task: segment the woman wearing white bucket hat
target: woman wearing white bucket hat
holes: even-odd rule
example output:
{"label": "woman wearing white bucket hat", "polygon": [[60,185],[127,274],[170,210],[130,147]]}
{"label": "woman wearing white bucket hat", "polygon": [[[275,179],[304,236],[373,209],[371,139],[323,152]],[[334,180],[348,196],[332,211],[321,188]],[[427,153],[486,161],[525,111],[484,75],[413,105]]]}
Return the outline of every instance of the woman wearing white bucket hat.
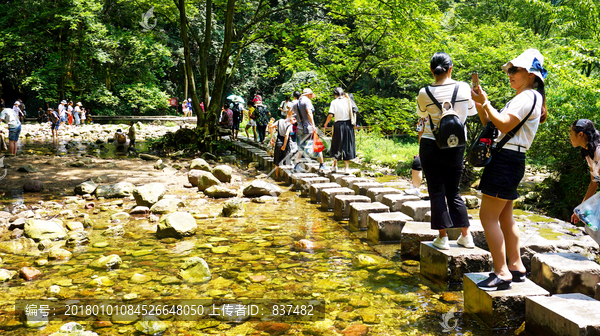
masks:
{"label": "woman wearing white bucket hat", "polygon": [[480,185],[483,196],[480,211],[480,217],[494,264],[494,272],[486,279],[478,283],[479,288],[486,290],[496,290],[509,289],[512,282],[525,282],[526,269],[521,260],[519,239],[520,232],[513,218],[513,200],[519,197],[516,189],[524,175],[525,167],[525,152],[531,146],[540,122],[544,122],[547,115],[544,82],[547,73],[543,66],[544,58],[537,49],[529,49],[501,67],[508,74],[511,87],[516,90],[516,96],[499,112],[491,106],[486,94],[479,86],[472,89],[472,98],[477,104],[478,113],[483,124],[491,121],[502,134],[495,141],[499,142],[518,126],[522,125],[500,150],[495,147],[490,163],[485,166]]}

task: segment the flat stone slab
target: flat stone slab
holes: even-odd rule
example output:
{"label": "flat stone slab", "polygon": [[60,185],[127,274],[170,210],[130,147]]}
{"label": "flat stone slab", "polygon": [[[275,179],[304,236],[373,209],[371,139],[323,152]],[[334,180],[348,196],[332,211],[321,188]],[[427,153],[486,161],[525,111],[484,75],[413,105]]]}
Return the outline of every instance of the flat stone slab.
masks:
{"label": "flat stone slab", "polygon": [[325,210],[334,209],[334,204],[335,196],[340,195],[351,195],[351,196],[355,194],[353,190],[348,188],[340,188],[323,189],[321,192],[321,208]]}
{"label": "flat stone slab", "polygon": [[420,247],[420,273],[431,280],[446,283],[451,287],[461,287],[464,273],[484,272],[492,270],[492,262],[491,253],[480,248],[476,247],[472,249],[463,248],[454,242],[450,242],[450,250],[440,250],[433,246],[433,241],[421,242]]}
{"label": "flat stone slab", "polygon": [[[354,190],[354,185],[358,183],[379,183],[374,180],[370,178],[363,177],[363,179],[366,181],[360,181],[352,180],[348,182],[348,187]],[[384,187],[382,186],[384,185],[380,184],[381,187]]]}
{"label": "flat stone slab", "polygon": [[327,183],[330,181],[326,178],[322,177],[312,177],[310,178],[303,178],[299,180],[299,183],[296,190],[300,190],[301,191],[301,195],[305,197],[310,195],[310,187],[312,184],[319,183]]}
{"label": "flat stone slab", "polygon": [[389,212],[389,208],[385,205],[378,202],[372,203],[350,203],[349,227],[350,231],[366,231],[368,227],[368,215],[372,213],[376,213]]}
{"label": "flat stone slab", "polygon": [[600,302],[585,295],[578,293],[560,294],[548,297],[542,296],[532,296],[526,298],[526,331],[533,335],[560,336],[600,335]]}
{"label": "flat stone slab", "polygon": [[334,219],[339,220],[343,220],[349,218],[350,214],[350,204],[355,202],[360,203],[371,203],[371,199],[366,196],[354,195],[336,195],[334,198]]}
{"label": "flat stone slab", "polygon": [[357,195],[361,195],[366,196],[368,190],[372,188],[379,188],[384,186],[380,183],[376,182],[359,182],[357,183],[353,183],[351,189],[353,189]]}
{"label": "flat stone slab", "polygon": [[420,197],[412,195],[407,195],[402,193],[400,194],[388,194],[384,195],[381,202],[389,207],[390,207],[390,211],[401,211],[402,203],[410,201],[421,201]]}
{"label": "flat stone slab", "polygon": [[403,203],[401,207],[400,211],[411,217],[416,221],[425,221],[425,216],[431,209],[430,205],[430,201],[409,201]]}
{"label": "flat stone slab", "polygon": [[[422,241],[433,241],[440,232],[431,229],[431,223],[425,222],[408,221],[404,226],[402,233],[401,246],[401,255],[407,258],[420,260],[420,245]],[[487,250],[487,242],[485,238],[485,234],[482,226],[480,220],[470,220],[470,232],[473,237],[475,245],[480,248]],[[462,233],[461,228],[450,228],[446,230],[450,241],[458,239]]]}
{"label": "flat stone slab", "polygon": [[310,196],[311,202],[316,203],[322,202],[321,201],[321,192],[326,189],[336,188],[340,188],[341,186],[340,185],[336,183],[327,182],[325,183],[314,183],[310,185]]}
{"label": "flat stone slab", "polygon": [[353,182],[372,182],[372,181],[366,178],[361,177],[357,177],[353,175],[343,175],[345,176],[338,177],[335,182],[339,184],[343,187],[349,187],[350,189],[350,183]]}
{"label": "flat stone slab", "polygon": [[293,190],[299,190],[300,186],[300,180],[304,178],[311,178],[320,177],[316,174],[310,173],[293,173],[290,177],[291,179],[290,184],[292,184],[293,188]]}
{"label": "flat stone slab", "polygon": [[346,187],[339,182],[339,179],[343,177],[347,177],[349,176],[343,173],[334,173],[332,172],[327,176],[330,180],[330,182],[338,183],[339,184],[343,186],[341,187]]}
{"label": "flat stone slab", "polygon": [[372,188],[368,190],[366,196],[370,198],[374,202],[381,202],[382,200],[384,195],[393,194],[402,194],[404,193],[400,190],[393,188],[385,187],[381,187],[383,188]]}
{"label": "flat stone slab", "polygon": [[540,236],[538,232],[534,231],[529,232],[522,232],[520,235],[520,251],[523,263],[527,270],[531,272],[531,263],[533,256],[539,253],[553,253],[558,252],[556,241],[551,241]]}
{"label": "flat stone slab", "polygon": [[581,293],[593,297],[595,296],[595,286],[600,280],[600,266],[596,262],[588,260],[585,256],[575,253],[549,253],[545,254],[536,254],[533,258],[531,264],[531,279],[536,283],[553,294],[570,293]]}
{"label": "flat stone slab", "polygon": [[489,272],[482,272],[480,273],[465,273],[463,279],[464,301],[464,312],[476,317],[490,328],[495,329],[516,328],[520,327],[525,320],[526,302],[526,296],[550,296],[549,292],[534,283],[528,279],[524,282],[520,283],[512,283],[512,289],[496,291],[486,291],[478,288],[476,284],[489,276]]}
{"label": "flat stone slab", "polygon": [[400,212],[390,212],[388,213],[370,213],[367,222],[368,222],[367,239],[375,244],[384,244],[397,243],[401,242],[402,230],[406,222],[410,221],[413,219]]}

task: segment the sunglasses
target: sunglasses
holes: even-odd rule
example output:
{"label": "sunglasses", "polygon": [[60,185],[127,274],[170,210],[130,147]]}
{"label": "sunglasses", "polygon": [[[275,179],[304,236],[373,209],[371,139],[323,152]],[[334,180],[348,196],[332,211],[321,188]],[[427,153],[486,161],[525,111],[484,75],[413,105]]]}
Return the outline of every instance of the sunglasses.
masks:
{"label": "sunglasses", "polygon": [[519,72],[522,68],[516,67],[514,66],[512,67],[507,70],[507,74],[510,75],[514,75]]}

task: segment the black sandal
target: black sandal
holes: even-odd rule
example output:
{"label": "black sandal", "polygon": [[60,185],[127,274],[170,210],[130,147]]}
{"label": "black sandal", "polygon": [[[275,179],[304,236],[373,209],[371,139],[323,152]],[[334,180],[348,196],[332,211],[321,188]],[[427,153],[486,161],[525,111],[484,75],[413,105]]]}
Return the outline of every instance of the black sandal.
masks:
{"label": "black sandal", "polygon": [[526,280],[526,276],[527,276],[526,272],[522,272],[515,270],[510,270],[510,272],[512,275],[512,281],[515,282],[525,282]]}
{"label": "black sandal", "polygon": [[[526,281],[527,273],[522,272],[514,270],[509,270],[512,276],[512,282],[524,282]],[[495,273],[491,272],[488,274],[491,275]]]}
{"label": "black sandal", "polygon": [[498,278],[496,274],[494,273],[490,273],[490,276],[486,279],[478,283],[477,284],[478,287],[482,289],[487,291],[504,290],[510,289],[511,287],[512,280],[505,280]]}

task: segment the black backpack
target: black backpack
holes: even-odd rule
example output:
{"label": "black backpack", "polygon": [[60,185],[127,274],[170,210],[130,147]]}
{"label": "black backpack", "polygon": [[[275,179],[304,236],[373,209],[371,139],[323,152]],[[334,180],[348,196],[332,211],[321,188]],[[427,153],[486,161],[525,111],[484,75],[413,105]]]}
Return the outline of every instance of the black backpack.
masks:
{"label": "black backpack", "polygon": [[[453,148],[467,145],[466,144],[464,125],[458,115],[454,110],[454,107],[456,100],[459,87],[459,83],[456,83],[451,102],[444,101],[442,105],[437,101],[429,89],[429,87],[426,87],[426,92],[432,101],[441,111],[441,118],[437,126],[434,126],[430,114],[429,117],[430,127],[434,135],[437,144],[440,149]],[[445,108],[446,104],[450,104],[448,108]]]}
{"label": "black backpack", "polygon": [[243,115],[238,103],[237,102],[233,102],[231,108],[233,117],[233,121],[239,123],[243,120]]}

